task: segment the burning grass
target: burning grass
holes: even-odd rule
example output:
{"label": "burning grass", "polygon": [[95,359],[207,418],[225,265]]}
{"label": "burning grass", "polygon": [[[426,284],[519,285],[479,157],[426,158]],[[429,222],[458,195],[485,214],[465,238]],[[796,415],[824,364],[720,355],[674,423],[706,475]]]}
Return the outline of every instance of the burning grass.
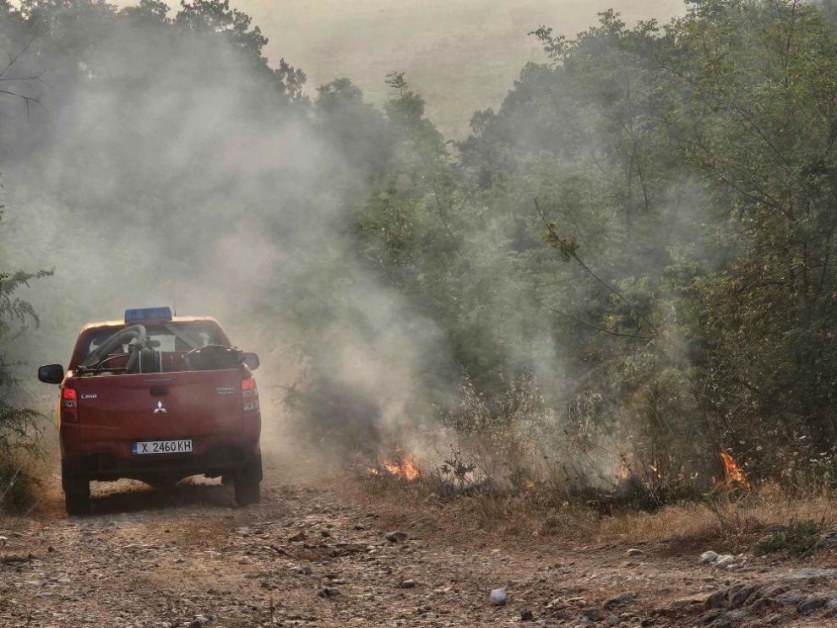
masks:
{"label": "burning grass", "polygon": [[397,452],[394,456],[387,459],[383,459],[378,461],[375,466],[367,468],[369,472],[372,476],[411,481],[419,479],[422,475],[417,460],[410,454],[402,452]]}
{"label": "burning grass", "polygon": [[[378,511],[388,512],[395,526],[399,521],[411,525],[418,521],[467,543],[469,538],[497,534],[522,541],[537,539],[571,543],[659,544],[679,552],[688,547],[702,551],[709,547],[720,547],[729,552],[797,551],[799,547],[811,548],[816,541],[814,536],[837,526],[837,500],[824,488],[791,489],[772,482],[753,482],[730,452],[719,451],[714,480],[707,474],[702,485],[696,474],[687,476],[683,471],[670,480],[654,466],[624,460],[614,468],[610,486],[606,479],[595,485],[586,482],[583,474],[560,473],[540,478],[532,475],[509,478],[490,474],[480,457],[457,450],[434,467],[426,462],[422,468],[416,458],[403,450],[381,458],[363,474],[359,498],[370,500]],[[515,469],[510,463],[498,468]]]}
{"label": "burning grass", "polygon": [[746,476],[742,470],[731,455],[725,452],[720,452],[719,455],[723,464],[724,478],[724,482],[727,486],[736,485],[747,487],[749,483]]}

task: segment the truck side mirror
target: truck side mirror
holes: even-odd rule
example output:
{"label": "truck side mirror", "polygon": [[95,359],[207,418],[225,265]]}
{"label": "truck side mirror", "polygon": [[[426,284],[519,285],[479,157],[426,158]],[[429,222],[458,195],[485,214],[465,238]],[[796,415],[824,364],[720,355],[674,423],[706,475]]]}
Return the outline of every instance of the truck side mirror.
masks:
{"label": "truck side mirror", "polygon": [[259,367],[260,363],[258,355],[255,353],[243,353],[243,363],[251,370],[255,370]]}
{"label": "truck side mirror", "polygon": [[38,373],[38,378],[41,382],[51,384],[59,384],[63,381],[64,375],[64,367],[60,364],[52,364],[48,365],[39,366]]}

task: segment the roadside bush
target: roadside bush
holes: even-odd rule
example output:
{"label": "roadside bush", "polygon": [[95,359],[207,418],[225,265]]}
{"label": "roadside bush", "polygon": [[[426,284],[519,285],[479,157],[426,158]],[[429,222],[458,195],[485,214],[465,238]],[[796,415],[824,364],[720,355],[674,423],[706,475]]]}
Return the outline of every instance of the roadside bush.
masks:
{"label": "roadside bush", "polygon": [[[681,500],[699,500],[709,484],[705,474],[686,471],[691,459],[678,449],[680,436],[673,432],[655,433],[647,424],[637,421],[633,430],[626,429],[625,412],[621,414],[622,421],[609,421],[601,415],[607,411],[604,396],[589,389],[579,391],[561,414],[549,405],[533,374],[526,373],[514,380],[503,380],[503,392],[490,401],[466,379],[460,390],[460,404],[444,418],[455,442],[434,474],[440,495],[462,495],[487,494],[525,497],[532,506],[547,509],[572,503],[590,506],[604,514],[625,508],[652,510]],[[694,445],[682,442],[686,449]]]}
{"label": "roadside bush", "polygon": [[23,395],[13,374],[14,364],[9,362],[5,353],[8,341],[24,330],[27,323],[38,324],[38,318],[30,303],[13,295],[20,286],[26,286],[30,280],[48,276],[52,272],[44,271],[32,274],[19,271],[15,273],[0,273],[0,412],[0,512],[30,507],[34,501],[32,493],[37,480],[29,470],[31,463],[40,453],[40,430],[36,420],[39,416],[37,412],[25,406]]}
{"label": "roadside bush", "polygon": [[784,552],[799,556],[814,548],[823,529],[823,523],[809,519],[801,520],[792,519],[788,524],[770,534],[756,543],[755,548],[759,553],[769,553]]}

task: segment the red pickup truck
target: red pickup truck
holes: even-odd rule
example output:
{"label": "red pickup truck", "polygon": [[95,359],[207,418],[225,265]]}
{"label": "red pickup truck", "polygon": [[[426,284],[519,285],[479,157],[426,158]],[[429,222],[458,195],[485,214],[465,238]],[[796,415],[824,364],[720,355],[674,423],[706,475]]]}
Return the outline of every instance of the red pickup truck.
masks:
{"label": "red pickup truck", "polygon": [[259,365],[257,354],[242,352],[233,346],[215,319],[203,317],[173,317],[168,307],[127,310],[124,321],[87,324],[80,332],[66,374],[60,363],[39,367],[39,381],[60,385],[60,437],[62,460],[62,479],[67,513],[73,515],[91,512],[90,480],[109,481],[127,477],[157,486],[169,485],[191,475],[203,474],[233,482],[236,502],[241,506],[259,501],[262,475],[260,444],[261,421],[256,383],[252,373]]}

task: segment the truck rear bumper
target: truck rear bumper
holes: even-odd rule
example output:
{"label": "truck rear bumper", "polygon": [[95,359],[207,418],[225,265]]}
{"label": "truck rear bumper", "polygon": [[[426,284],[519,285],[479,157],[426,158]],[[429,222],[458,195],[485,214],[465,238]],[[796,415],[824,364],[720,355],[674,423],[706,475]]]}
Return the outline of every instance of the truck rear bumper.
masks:
{"label": "truck rear bumper", "polygon": [[115,456],[109,453],[92,454],[73,461],[64,460],[63,471],[65,475],[80,476],[90,480],[110,481],[125,478],[143,480],[158,480],[163,478],[180,479],[188,476],[201,474],[216,475],[233,472],[258,463],[259,470],[261,465],[258,453],[235,447],[220,447],[203,454],[182,454],[147,456],[128,459]]}
{"label": "truck rear bumper", "polygon": [[128,478],[151,482],[180,479],[197,474],[217,475],[234,472],[243,468],[257,465],[260,470],[259,424],[250,425],[236,433],[206,435],[193,437],[194,451],[189,453],[138,455],[132,454],[131,440],[126,439],[95,441],[82,441],[79,437],[78,425],[61,424],[62,468],[63,475],[105,481]]}

